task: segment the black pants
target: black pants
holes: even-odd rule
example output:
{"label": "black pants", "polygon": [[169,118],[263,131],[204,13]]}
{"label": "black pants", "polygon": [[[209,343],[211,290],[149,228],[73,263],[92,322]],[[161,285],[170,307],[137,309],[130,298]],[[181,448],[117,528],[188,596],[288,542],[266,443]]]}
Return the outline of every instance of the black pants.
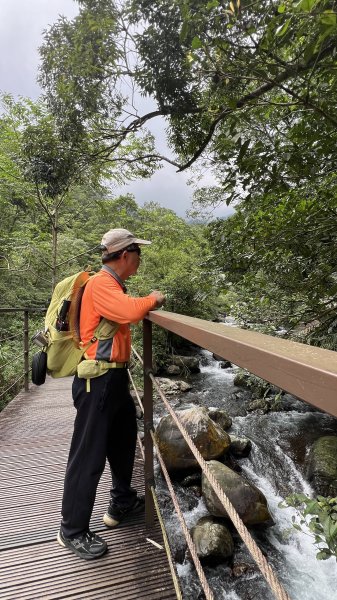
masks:
{"label": "black pants", "polygon": [[65,478],[62,508],[62,529],[65,537],[71,537],[88,530],[95,499],[97,486],[105,466],[106,457],[109,461],[112,478],[112,487],[110,493],[112,502],[120,506],[131,506],[136,496],[136,491],[130,487],[133,469],[137,431],[135,408],[128,386],[127,369],[110,369],[106,374],[90,380],[90,392],[86,392],[86,381],[75,376],[73,384],[73,395],[74,405],[77,411]]}

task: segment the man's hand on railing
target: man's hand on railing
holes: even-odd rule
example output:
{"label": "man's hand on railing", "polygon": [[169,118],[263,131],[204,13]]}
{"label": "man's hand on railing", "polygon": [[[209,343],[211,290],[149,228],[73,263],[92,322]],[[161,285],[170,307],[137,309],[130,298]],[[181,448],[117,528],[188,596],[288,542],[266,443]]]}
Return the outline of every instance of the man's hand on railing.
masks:
{"label": "man's hand on railing", "polygon": [[164,304],[166,299],[164,295],[160,291],[156,290],[155,290],[150,293],[150,296],[154,296],[156,299],[156,308],[160,308]]}

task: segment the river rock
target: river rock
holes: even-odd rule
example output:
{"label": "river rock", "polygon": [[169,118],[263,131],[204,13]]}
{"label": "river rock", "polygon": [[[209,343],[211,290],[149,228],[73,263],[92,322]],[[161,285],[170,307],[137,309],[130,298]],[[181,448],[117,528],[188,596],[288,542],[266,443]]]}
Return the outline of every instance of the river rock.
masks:
{"label": "river rock", "polygon": [[239,458],[247,457],[251,450],[252,446],[252,442],[248,438],[238,437],[230,434],[230,439],[231,443],[230,448],[230,452],[234,457]]}
{"label": "river rock", "polygon": [[218,364],[220,364],[220,368],[223,369],[228,369],[232,368],[232,363],[229,361],[222,361]]}
{"label": "river rock", "polygon": [[[230,448],[230,439],[226,432],[210,418],[206,408],[202,407],[194,407],[189,409],[177,411],[177,414],[193,441],[205,460],[209,460],[219,457]],[[161,452],[168,470],[171,471],[182,469],[188,469],[192,467],[199,466],[197,462],[171,416],[167,415],[161,419],[156,430],[156,435]]]}
{"label": "river rock", "polygon": [[265,398],[261,398],[259,399],[255,399],[248,403],[246,408],[248,412],[255,412],[258,414],[265,414],[269,412],[270,410],[270,405],[269,401]]}
{"label": "river rock", "polygon": [[192,385],[182,380],[172,380],[168,378],[157,378],[157,382],[158,382],[162,390],[165,395],[174,395],[180,392],[184,392],[188,391],[192,389]]}
{"label": "river rock", "polygon": [[232,424],[232,420],[231,418],[225,410],[216,408],[215,407],[211,407],[208,409],[208,413],[211,419],[216,423],[222,427],[222,429],[226,430],[230,428]]}
{"label": "river rock", "polygon": [[166,372],[167,374],[173,376],[182,374],[181,373],[181,368],[177,365],[170,365],[166,368]]}
{"label": "river rock", "polygon": [[317,439],[311,448],[308,459],[307,474],[308,479],[318,494],[325,496],[337,496],[337,436],[324,436]]}
{"label": "river rock", "polygon": [[220,522],[212,516],[206,516],[201,518],[191,530],[191,535],[197,551],[199,558],[207,559],[211,558],[222,559],[228,558],[232,556],[234,551],[234,544],[233,539],[226,525]]}
{"label": "river rock", "polygon": [[[254,525],[263,523],[268,524],[272,524],[272,518],[269,512],[266,498],[260,490],[255,486],[223,464],[215,460],[210,460],[208,465],[212,473],[215,477],[228,498],[231,502],[241,518],[246,525]],[[228,517],[227,512],[211,487],[206,476],[202,474],[202,487],[203,495],[207,508],[212,515],[218,517]]]}
{"label": "river rock", "polygon": [[200,373],[199,359],[198,357],[190,356],[183,356],[173,355],[171,360],[173,365],[175,365],[181,368],[183,368],[187,369],[192,373]]}

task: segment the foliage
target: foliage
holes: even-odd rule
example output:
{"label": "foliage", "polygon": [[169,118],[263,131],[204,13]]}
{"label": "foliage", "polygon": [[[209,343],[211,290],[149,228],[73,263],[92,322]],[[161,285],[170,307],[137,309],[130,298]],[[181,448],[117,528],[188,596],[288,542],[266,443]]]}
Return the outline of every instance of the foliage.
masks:
{"label": "foliage", "polygon": [[125,27],[113,0],[80,0],[79,14],[72,21],[62,17],[44,33],[44,42],[40,49],[41,61],[39,82],[44,89],[48,107],[55,118],[63,139],[70,141],[74,149],[81,154],[82,160],[86,164],[113,171],[114,176],[121,183],[127,179],[150,176],[158,162],[153,149],[154,141],[152,135],[147,131],[138,132],[139,127],[130,126],[130,116],[134,110],[128,103],[122,88],[122,80],[128,71],[124,49],[124,32]]}
{"label": "foliage", "polygon": [[[143,89],[155,96],[159,106],[169,117],[172,144],[182,160],[181,170],[195,162],[201,154],[213,165],[219,181],[218,196],[229,203],[236,198],[273,189],[281,191],[332,171],[336,165],[336,86],[335,53],[337,33],[335,3],[322,0],[311,2],[279,1],[257,2],[190,0],[163,0],[153,3],[148,0],[138,0],[131,4],[131,17],[143,27],[137,38],[137,48],[140,58],[135,77]],[[169,55],[162,40],[171,39]]]}
{"label": "foliage", "polygon": [[282,508],[291,507],[295,508],[300,518],[299,524],[293,515],[293,527],[299,531],[309,531],[313,538],[318,550],[316,558],[320,560],[325,560],[333,556],[337,559],[337,498],[319,496],[313,499],[301,493],[293,493],[278,505]]}
{"label": "foliage", "polygon": [[208,225],[208,233],[212,249],[212,261],[225,277],[224,286],[231,290],[233,311],[245,322],[263,323],[271,331],[281,326],[294,335],[300,324],[310,342],[337,348],[335,313],[337,294],[336,232],[334,222],[337,212],[337,198],[336,175],[327,176],[322,185],[313,185],[288,191],[280,196],[274,193],[262,194],[253,203],[246,201],[239,206],[235,214],[225,221],[218,220]]}

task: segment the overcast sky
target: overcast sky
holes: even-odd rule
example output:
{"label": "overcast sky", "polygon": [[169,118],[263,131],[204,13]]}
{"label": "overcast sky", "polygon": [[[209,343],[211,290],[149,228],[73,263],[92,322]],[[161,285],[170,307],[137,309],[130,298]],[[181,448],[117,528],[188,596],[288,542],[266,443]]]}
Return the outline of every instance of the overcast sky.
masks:
{"label": "overcast sky", "polygon": [[[72,0],[0,0],[0,90],[16,96],[20,95],[36,99],[41,92],[36,82],[37,71],[39,62],[38,48],[42,42],[42,31],[56,21],[59,15],[64,15],[70,19],[78,13],[78,4]],[[191,175],[184,173],[178,174],[173,166],[167,164],[150,179],[134,182],[123,188],[120,192],[130,192],[134,194],[138,203],[142,204],[147,201],[155,201],[168,208],[172,209],[181,216],[185,216],[186,212],[191,206],[193,188],[186,184]],[[165,123],[159,120],[151,125],[151,130],[155,134],[162,153],[165,146]],[[224,207],[216,211],[216,216],[223,216],[233,212]],[[207,181],[210,186],[213,182],[211,176]]]}

